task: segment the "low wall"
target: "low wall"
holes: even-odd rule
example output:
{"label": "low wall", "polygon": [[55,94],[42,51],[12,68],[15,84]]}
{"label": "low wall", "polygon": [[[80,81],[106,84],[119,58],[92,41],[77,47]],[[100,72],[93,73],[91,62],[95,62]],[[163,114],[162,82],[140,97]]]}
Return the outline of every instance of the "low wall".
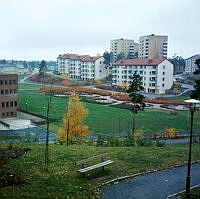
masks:
{"label": "low wall", "polygon": [[17,113],[17,118],[21,119],[25,119],[30,120],[34,122],[41,122],[45,121],[45,118],[43,118],[33,115],[32,114],[19,111]]}

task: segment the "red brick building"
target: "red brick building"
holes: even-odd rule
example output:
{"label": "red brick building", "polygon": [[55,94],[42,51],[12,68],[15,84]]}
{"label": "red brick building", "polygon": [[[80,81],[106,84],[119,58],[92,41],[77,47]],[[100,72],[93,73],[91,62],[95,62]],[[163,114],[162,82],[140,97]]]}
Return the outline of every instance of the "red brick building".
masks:
{"label": "red brick building", "polygon": [[0,72],[0,118],[6,118],[15,117],[17,116],[18,102],[18,75],[16,74],[1,74]]}

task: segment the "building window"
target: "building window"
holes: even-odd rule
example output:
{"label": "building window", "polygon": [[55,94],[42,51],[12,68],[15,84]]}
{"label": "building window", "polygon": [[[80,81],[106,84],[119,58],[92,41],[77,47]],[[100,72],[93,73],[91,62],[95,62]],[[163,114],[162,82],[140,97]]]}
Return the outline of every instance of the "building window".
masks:
{"label": "building window", "polygon": [[162,87],[166,86],[164,85],[166,84],[162,84]]}
{"label": "building window", "polygon": [[13,94],[13,90],[11,88],[10,90],[10,94]]}
{"label": "building window", "polygon": [[165,72],[163,72],[163,75],[165,75]]}
{"label": "building window", "polygon": [[13,112],[9,113],[12,115],[10,116],[13,116]]}
{"label": "building window", "polygon": [[1,95],[4,95],[4,90],[1,90]]}
{"label": "building window", "polygon": [[6,107],[5,106],[5,103],[3,101],[2,103],[2,108]]}
{"label": "building window", "polygon": [[16,102],[15,100],[14,105],[17,106],[17,101]]}
{"label": "building window", "polygon": [[3,85],[3,80],[0,80],[0,84]]}
{"label": "building window", "polygon": [[165,69],[165,65],[163,65],[163,69]]}
{"label": "building window", "polygon": [[5,85],[7,85],[7,80],[5,80]]}
{"label": "building window", "polygon": [[162,78],[162,81],[165,81],[165,78]]}
{"label": "building window", "polygon": [[12,80],[9,80],[9,84],[11,85],[12,84]]}
{"label": "building window", "polygon": [[5,92],[6,96],[8,94],[8,90],[6,88]]}
{"label": "building window", "polygon": [[9,102],[6,102],[6,107],[9,107]]}
{"label": "building window", "polygon": [[9,116],[9,112],[7,112],[7,116]]}
{"label": "building window", "polygon": [[10,104],[11,107],[13,107],[13,101],[11,101]]}
{"label": "building window", "polygon": [[5,113],[2,113],[2,116],[5,117]]}

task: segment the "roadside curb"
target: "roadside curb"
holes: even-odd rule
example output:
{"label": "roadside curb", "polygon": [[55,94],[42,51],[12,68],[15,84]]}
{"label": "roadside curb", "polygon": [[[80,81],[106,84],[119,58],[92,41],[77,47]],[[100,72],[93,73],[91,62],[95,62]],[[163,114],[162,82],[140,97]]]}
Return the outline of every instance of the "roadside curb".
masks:
{"label": "roadside curb", "polygon": [[[113,179],[104,183],[102,183],[100,187],[114,183],[118,182],[119,181],[125,180],[131,178],[137,177],[138,176],[145,175],[151,173],[157,172],[158,171],[162,171],[170,169],[177,168],[182,166],[186,166],[187,164],[183,165],[177,165],[170,167],[167,169],[161,169],[155,170],[144,172],[139,173],[130,175],[128,176],[124,176]],[[195,160],[197,161],[193,161],[192,164],[200,163],[200,160]]]}
{"label": "roadside curb", "polygon": [[[174,199],[172,198],[176,199],[174,197],[178,196],[177,195],[182,193],[186,191],[187,190],[183,190],[181,191],[168,196],[167,197],[166,199]],[[192,189],[200,186],[200,184],[196,185],[189,188]]]}

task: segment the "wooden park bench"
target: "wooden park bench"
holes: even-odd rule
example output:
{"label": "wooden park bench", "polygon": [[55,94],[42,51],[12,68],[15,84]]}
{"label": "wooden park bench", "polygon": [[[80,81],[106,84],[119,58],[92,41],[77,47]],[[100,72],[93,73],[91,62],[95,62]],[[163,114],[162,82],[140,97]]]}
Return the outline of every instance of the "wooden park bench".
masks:
{"label": "wooden park bench", "polygon": [[[82,165],[82,169],[79,169],[78,172],[83,174],[84,176],[85,174],[85,173],[91,170],[92,170],[102,167],[103,171],[105,166],[110,164],[114,162],[115,161],[109,160],[105,160],[104,162],[104,157],[108,156],[108,153],[103,153],[105,154],[101,154],[96,156],[91,157],[87,159],[82,160],[75,163],[75,165]],[[97,159],[101,159],[101,162],[97,164],[95,164],[91,166],[85,167],[85,164],[94,160],[99,160]]]}

